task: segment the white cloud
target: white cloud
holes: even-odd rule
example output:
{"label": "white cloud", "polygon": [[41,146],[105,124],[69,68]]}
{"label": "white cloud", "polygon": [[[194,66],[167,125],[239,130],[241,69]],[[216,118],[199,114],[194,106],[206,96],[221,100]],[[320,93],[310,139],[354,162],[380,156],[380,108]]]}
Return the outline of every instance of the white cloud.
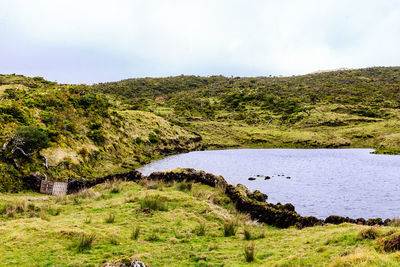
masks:
{"label": "white cloud", "polygon": [[78,0],[2,0],[0,4],[0,34],[4,39],[0,44],[0,73],[15,72],[30,75],[38,75],[65,82],[92,82],[144,76],[160,76],[186,74],[205,75],[219,74],[244,76],[301,74],[317,70],[345,67],[362,67],[378,65],[398,65],[400,58],[400,2],[395,0],[334,1],[300,0],[263,1],[259,0],[118,0],[110,1]]}

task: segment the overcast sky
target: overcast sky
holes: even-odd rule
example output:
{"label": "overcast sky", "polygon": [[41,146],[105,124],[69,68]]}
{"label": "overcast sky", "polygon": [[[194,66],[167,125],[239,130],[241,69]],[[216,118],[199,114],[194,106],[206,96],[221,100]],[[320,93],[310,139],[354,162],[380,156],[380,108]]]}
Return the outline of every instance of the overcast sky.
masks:
{"label": "overcast sky", "polygon": [[131,77],[155,77],[188,74],[207,76],[211,75],[242,76],[295,75],[322,70],[342,68],[353,68],[373,66],[400,66],[400,0],[108,0],[0,0],[0,73],[15,73],[33,76],[40,76],[63,83],[88,83],[118,80]]}

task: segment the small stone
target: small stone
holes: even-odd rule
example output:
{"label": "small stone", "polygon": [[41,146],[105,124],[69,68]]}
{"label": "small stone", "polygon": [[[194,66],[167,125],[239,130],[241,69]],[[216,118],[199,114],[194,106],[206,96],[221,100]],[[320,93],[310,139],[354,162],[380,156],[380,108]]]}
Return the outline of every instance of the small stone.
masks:
{"label": "small stone", "polygon": [[267,180],[272,178],[269,176],[265,176],[264,180]]}
{"label": "small stone", "polygon": [[252,177],[249,177],[248,180],[252,181],[257,179],[253,177]]}

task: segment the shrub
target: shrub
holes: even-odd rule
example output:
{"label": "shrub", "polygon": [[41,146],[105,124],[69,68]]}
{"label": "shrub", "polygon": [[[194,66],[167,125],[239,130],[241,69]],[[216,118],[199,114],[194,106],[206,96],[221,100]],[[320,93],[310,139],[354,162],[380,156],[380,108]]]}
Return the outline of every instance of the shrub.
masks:
{"label": "shrub", "polygon": [[255,245],[254,243],[250,243],[250,244],[245,246],[244,249],[244,254],[246,262],[251,262],[255,260]]}
{"label": "shrub", "polygon": [[159,195],[146,195],[143,199],[139,200],[139,202],[141,209],[147,209],[163,211],[167,211],[168,210],[167,203],[166,204],[165,200],[162,200]]}
{"label": "shrub", "polygon": [[27,123],[28,119],[26,114],[24,110],[20,107],[16,105],[13,105],[9,106],[0,106],[0,114],[3,119],[5,122],[12,121],[17,121],[21,123]]}
{"label": "shrub", "polygon": [[227,237],[236,235],[237,227],[237,222],[234,220],[228,220],[224,222],[224,236]]}
{"label": "shrub", "polygon": [[377,229],[373,227],[370,227],[363,229],[358,232],[356,236],[357,239],[376,239],[379,235],[379,233]]}
{"label": "shrub", "polygon": [[32,153],[48,147],[50,147],[50,140],[47,132],[43,129],[39,127],[33,126],[26,126],[17,128],[14,136],[11,140],[9,144],[14,148],[18,147],[22,149],[26,153]]}
{"label": "shrub", "polygon": [[101,121],[96,120],[92,120],[90,121],[89,122],[89,129],[94,130],[98,130],[100,129],[102,125]]}
{"label": "shrub", "polygon": [[78,252],[83,252],[83,251],[91,249],[96,237],[96,236],[94,233],[90,234],[83,234],[85,233],[81,234],[78,240],[77,248]]}

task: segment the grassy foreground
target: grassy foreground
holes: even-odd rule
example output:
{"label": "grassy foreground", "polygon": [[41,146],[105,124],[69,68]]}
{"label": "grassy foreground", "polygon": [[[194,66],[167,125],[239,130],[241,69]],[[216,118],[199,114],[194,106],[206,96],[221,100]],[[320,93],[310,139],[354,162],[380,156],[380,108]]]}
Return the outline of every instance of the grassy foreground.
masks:
{"label": "grassy foreground", "polygon": [[320,226],[300,230],[295,228],[279,229],[260,224],[237,212],[229,199],[219,190],[208,186],[195,183],[179,183],[167,184],[146,180],[138,184],[131,182],[116,182],[103,184],[75,195],[63,197],[47,196],[29,192],[14,194],[0,194],[0,265],[33,266],[98,266],[106,262],[121,262],[138,259],[152,266],[240,266],[244,265],[281,266],[399,266],[400,252],[385,252],[382,248],[383,241],[400,232],[398,227],[371,227],[347,224]]}

